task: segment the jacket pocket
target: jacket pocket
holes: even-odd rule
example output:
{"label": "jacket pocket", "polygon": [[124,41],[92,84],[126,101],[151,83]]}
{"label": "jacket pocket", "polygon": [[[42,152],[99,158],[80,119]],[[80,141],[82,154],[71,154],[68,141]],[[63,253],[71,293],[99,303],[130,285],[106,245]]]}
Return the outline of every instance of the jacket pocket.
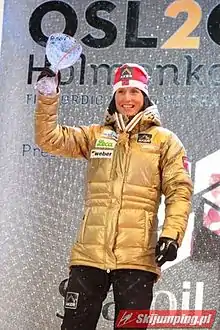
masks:
{"label": "jacket pocket", "polygon": [[149,214],[146,210],[145,212],[145,220],[146,218],[145,225],[145,247],[148,251],[149,250],[155,249],[157,241],[157,224],[154,216],[149,215]]}
{"label": "jacket pocket", "polygon": [[84,239],[85,232],[86,228],[86,225],[90,209],[91,208],[87,208],[85,211],[82,221],[79,232],[77,238],[77,242],[79,243],[83,243]]}

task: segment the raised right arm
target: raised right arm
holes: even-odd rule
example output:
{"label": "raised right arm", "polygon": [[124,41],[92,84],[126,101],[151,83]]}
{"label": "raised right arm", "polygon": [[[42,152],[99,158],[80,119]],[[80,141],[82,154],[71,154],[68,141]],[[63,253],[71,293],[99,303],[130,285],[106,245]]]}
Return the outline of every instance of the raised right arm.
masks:
{"label": "raised right arm", "polygon": [[58,114],[57,116],[59,101],[59,94],[52,96],[46,96],[39,94],[37,98],[37,103],[35,115],[35,141],[38,146],[44,151],[52,154],[66,157],[83,158],[88,159],[89,155],[89,146],[93,139],[94,139],[95,133],[94,131],[99,129],[99,126],[89,126],[73,127],[58,125],[57,120]]}

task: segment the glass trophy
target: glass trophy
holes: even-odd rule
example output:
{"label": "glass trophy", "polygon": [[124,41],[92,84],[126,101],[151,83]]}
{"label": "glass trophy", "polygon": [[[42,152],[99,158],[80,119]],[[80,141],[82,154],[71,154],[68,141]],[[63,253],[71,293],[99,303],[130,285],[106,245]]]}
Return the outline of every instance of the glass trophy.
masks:
{"label": "glass trophy", "polygon": [[68,35],[61,33],[55,33],[50,35],[47,42],[46,47],[46,54],[47,58],[51,65],[50,68],[57,76],[52,77],[45,77],[39,80],[36,84],[35,88],[41,93],[45,95],[48,95],[56,93],[57,81],[57,77],[58,71],[69,67],[76,63],[80,57],[82,50],[82,46],[72,37]]}

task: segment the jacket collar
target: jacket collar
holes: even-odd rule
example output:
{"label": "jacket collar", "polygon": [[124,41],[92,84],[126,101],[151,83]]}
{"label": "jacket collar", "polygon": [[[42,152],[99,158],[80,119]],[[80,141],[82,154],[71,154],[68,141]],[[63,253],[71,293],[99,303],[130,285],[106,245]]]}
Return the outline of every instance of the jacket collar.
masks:
{"label": "jacket collar", "polygon": [[138,113],[129,121],[128,117],[116,112],[112,115],[110,115],[107,110],[106,112],[105,119],[105,125],[109,125],[113,126],[117,133],[118,132],[130,132],[135,133],[146,130],[148,128],[153,125],[160,126],[161,126],[161,122],[159,113],[156,105],[154,103],[153,105]]}

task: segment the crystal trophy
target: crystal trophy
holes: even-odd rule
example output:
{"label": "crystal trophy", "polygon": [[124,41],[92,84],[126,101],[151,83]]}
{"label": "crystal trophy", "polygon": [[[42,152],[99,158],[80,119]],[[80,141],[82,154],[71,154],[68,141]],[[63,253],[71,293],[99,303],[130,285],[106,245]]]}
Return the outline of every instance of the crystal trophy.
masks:
{"label": "crystal trophy", "polygon": [[56,93],[57,81],[57,75],[58,71],[69,67],[76,63],[80,57],[82,51],[82,47],[79,42],[78,42],[72,37],[68,35],[61,33],[55,33],[50,35],[47,42],[46,47],[46,54],[47,58],[51,65],[50,68],[56,75],[55,77],[45,77],[39,80],[36,84],[35,88],[41,93],[45,95],[48,95]]}

